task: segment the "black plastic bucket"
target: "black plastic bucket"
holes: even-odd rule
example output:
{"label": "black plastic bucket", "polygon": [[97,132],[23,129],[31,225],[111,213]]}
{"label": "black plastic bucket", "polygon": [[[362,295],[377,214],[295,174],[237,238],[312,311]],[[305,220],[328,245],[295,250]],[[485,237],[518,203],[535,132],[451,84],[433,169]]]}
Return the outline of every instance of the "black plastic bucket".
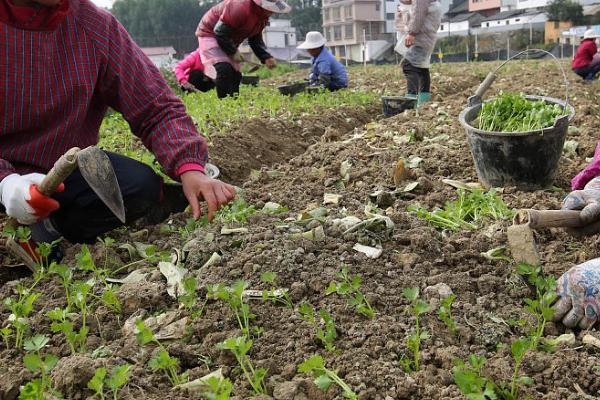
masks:
{"label": "black plastic bucket", "polygon": [[465,129],[478,177],[482,184],[487,188],[493,187],[516,186],[519,190],[532,191],[546,188],[552,185],[553,180],[562,151],[569,124],[575,115],[573,107],[560,100],[554,98],[538,96],[524,96],[529,100],[542,100],[550,104],[557,104],[562,107],[566,107],[567,113],[556,120],[554,126],[535,131],[510,133],[482,131],[471,125],[476,118],[481,108],[481,103],[469,107],[463,110],[459,117],[460,122]]}
{"label": "black plastic bucket", "polygon": [[242,76],[241,83],[242,84],[254,86],[258,86],[258,85],[260,81],[260,77],[258,76]]}
{"label": "black plastic bucket", "polygon": [[287,95],[292,96],[299,93],[304,92],[308,86],[308,82],[299,82],[297,83],[289,84],[278,86],[278,88],[279,92],[283,95]]}
{"label": "black plastic bucket", "polygon": [[386,117],[390,117],[397,114],[401,113],[406,110],[415,108],[417,104],[417,99],[415,98],[403,96],[383,96],[381,97],[383,108],[383,115]]}

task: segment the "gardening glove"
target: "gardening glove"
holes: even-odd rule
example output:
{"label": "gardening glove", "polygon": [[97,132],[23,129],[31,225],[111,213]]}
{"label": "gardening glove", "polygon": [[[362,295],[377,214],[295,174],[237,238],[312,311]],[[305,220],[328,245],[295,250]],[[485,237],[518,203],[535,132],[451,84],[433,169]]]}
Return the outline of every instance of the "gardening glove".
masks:
{"label": "gardening glove", "polygon": [[[41,219],[45,219],[53,212],[59,208],[59,203],[55,200],[40,193],[37,187],[44,180],[45,175],[37,173],[33,173],[25,175],[20,175],[15,173],[8,176],[0,182],[0,202],[4,205],[7,215],[17,220],[20,224],[27,225],[32,224]],[[56,191],[60,192],[64,190],[64,184],[61,183]]]}
{"label": "gardening glove", "polygon": [[566,326],[570,328],[578,327],[582,329],[589,329],[597,322],[600,314],[600,257],[575,266],[561,276],[558,282],[557,290],[559,298],[555,306],[556,311],[554,317],[554,321],[561,321]]}
{"label": "gardening glove", "polygon": [[583,190],[577,190],[570,192],[563,201],[562,209],[567,210],[581,210],[580,218],[584,225],[582,228],[572,229],[568,229],[568,232],[577,236],[588,235],[594,234],[600,232],[600,177],[595,177],[586,184]]}

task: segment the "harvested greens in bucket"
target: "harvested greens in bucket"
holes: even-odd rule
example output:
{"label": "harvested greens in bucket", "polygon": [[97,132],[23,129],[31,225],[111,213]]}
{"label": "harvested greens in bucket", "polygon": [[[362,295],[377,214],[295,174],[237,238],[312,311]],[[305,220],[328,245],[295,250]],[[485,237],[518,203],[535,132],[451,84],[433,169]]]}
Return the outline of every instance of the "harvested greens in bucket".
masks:
{"label": "harvested greens in bucket", "polygon": [[504,132],[524,132],[533,131],[553,126],[557,118],[565,114],[563,107],[557,104],[550,104],[542,100],[529,100],[521,93],[501,92],[497,97],[490,101],[483,103],[482,107],[477,118],[478,128],[485,131]]}

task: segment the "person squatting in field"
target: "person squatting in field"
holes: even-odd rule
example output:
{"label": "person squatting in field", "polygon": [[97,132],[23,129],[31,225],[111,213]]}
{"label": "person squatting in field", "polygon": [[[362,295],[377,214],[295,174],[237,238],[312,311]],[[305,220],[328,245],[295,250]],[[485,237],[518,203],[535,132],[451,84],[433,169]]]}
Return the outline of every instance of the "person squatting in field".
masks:
{"label": "person squatting in field", "polygon": [[36,188],[57,159],[69,149],[75,146],[82,148],[98,143],[100,125],[109,106],[122,113],[133,131],[153,154],[169,176],[182,182],[182,186],[166,186],[151,168],[133,159],[108,152],[124,199],[127,224],[156,210],[181,211],[189,201],[195,219],[201,215],[199,199],[207,201],[209,218],[222,206],[234,198],[236,192],[232,186],[204,175],[204,166],[208,158],[206,139],[199,134],[181,102],[172,92],[158,70],[139,48],[113,15],[95,6],[90,0],[0,0],[0,136],[0,211],[30,227],[33,241],[50,243],[61,236],[72,242],[94,242],[98,236],[118,227],[121,223],[90,188],[77,170],[64,181],[64,190],[50,198],[42,195]]}
{"label": "person squatting in field", "polygon": [[[556,308],[555,320],[560,320],[568,327],[579,327],[584,330],[591,327],[599,320],[600,312],[600,258],[596,258],[574,267],[561,276],[558,282],[558,290],[559,298]],[[573,235],[582,236],[592,235],[600,233],[600,141],[598,141],[593,160],[586,168],[573,178],[571,183],[573,191],[564,199],[562,208],[570,210],[581,210],[580,218],[586,225],[582,228],[570,231]]]}
{"label": "person squatting in field", "polygon": [[403,56],[402,67],[407,83],[407,97],[418,98],[417,104],[421,105],[431,99],[430,76],[430,61],[437,38],[437,32],[441,22],[441,6],[439,0],[400,0],[396,13],[395,22],[398,42],[395,50]]}
{"label": "person squatting in field", "polygon": [[174,71],[176,78],[182,89],[188,92],[193,92],[197,91],[206,92],[216,87],[213,80],[207,77],[204,73],[204,66],[202,62],[199,49],[197,49],[184,58],[184,59],[176,64]]}
{"label": "person squatting in field", "polygon": [[312,64],[311,73],[309,77],[309,84],[312,86],[321,86],[333,91],[348,87],[348,77],[346,69],[344,67],[325,46],[326,40],[320,32],[312,31],[307,33],[305,41],[296,48],[306,50],[312,56]]}
{"label": "person squatting in field", "polygon": [[576,53],[571,65],[573,72],[574,72],[585,80],[589,81],[597,79],[596,75],[600,72],[600,54],[598,54],[598,50],[596,42],[599,36],[596,33],[594,29],[587,29],[585,32],[579,47],[577,48]]}
{"label": "person squatting in field", "polygon": [[218,98],[223,98],[238,93],[242,77],[240,70],[243,59],[238,50],[239,45],[247,38],[249,45],[256,56],[267,68],[271,69],[276,66],[275,60],[268,51],[262,37],[262,31],[267,26],[269,18],[273,13],[287,13],[291,12],[291,7],[282,0],[224,0],[211,8],[202,18],[196,30],[201,58],[205,68],[204,74],[215,80]]}

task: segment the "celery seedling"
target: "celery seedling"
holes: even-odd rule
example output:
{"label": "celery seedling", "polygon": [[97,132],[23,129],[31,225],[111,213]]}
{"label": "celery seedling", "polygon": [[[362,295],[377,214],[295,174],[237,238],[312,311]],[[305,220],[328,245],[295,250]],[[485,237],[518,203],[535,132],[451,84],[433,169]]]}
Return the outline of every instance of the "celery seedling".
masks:
{"label": "celery seedling", "polygon": [[271,287],[262,291],[262,297],[263,301],[271,300],[274,303],[279,303],[289,308],[293,308],[293,304],[287,291],[283,291],[279,294],[276,287],[277,274],[274,272],[266,272],[260,275],[260,280],[263,282],[271,285]]}
{"label": "celery seedling", "polygon": [[18,283],[17,290],[19,296],[18,300],[11,298],[9,298],[4,301],[4,305],[10,309],[11,313],[8,318],[8,322],[13,326],[15,334],[15,339],[14,348],[21,348],[25,334],[29,328],[29,316],[33,310],[33,303],[42,295],[39,293],[31,293],[30,290]]}
{"label": "celery seedling", "polygon": [[72,301],[71,297],[70,288],[73,276],[71,268],[66,265],[62,264],[52,264],[49,272],[58,275],[64,288],[67,304],[67,309],[70,311],[72,308]]}
{"label": "celery seedling", "polygon": [[94,285],[94,280],[90,280],[86,281],[79,281],[73,282],[71,289],[74,304],[80,312],[82,324],[81,322],[80,334],[84,335],[79,340],[80,345],[79,352],[85,352],[85,344],[87,340],[87,335],[89,331],[87,326],[88,304],[88,297]]}
{"label": "celery seedling", "polygon": [[250,312],[249,305],[244,301],[243,294],[244,290],[250,285],[245,281],[236,281],[230,288],[221,284],[209,286],[207,287],[208,293],[208,298],[216,298],[225,301],[235,316],[239,326],[246,338],[250,336],[250,320],[255,318],[255,315]]}
{"label": "celery seedling", "polygon": [[0,330],[0,334],[2,337],[3,342],[7,350],[10,348],[10,343],[9,341],[12,336],[13,338],[13,330],[9,327],[7,326],[1,329]]}
{"label": "celery seedling", "polygon": [[113,396],[113,400],[118,400],[118,393],[120,389],[126,385],[129,380],[131,365],[127,364],[122,365],[113,367],[112,371],[110,376],[107,376],[107,370],[103,367],[97,368],[94,375],[87,385],[88,388],[94,391],[95,396],[98,396],[101,400],[105,400],[104,391],[105,384],[110,389]]}
{"label": "celery seedling", "polygon": [[452,294],[442,300],[440,306],[438,310],[438,316],[441,321],[444,322],[453,335],[456,335],[457,331],[457,327],[456,323],[453,318],[451,312],[452,305],[455,299],[456,299],[456,295]]}
{"label": "celery seedling", "polygon": [[47,344],[49,340],[48,337],[41,335],[35,335],[29,340],[25,341],[24,348],[28,353],[23,357],[23,361],[27,369],[33,373],[40,372],[40,378],[35,379],[26,384],[21,390],[19,399],[45,400],[47,393],[54,396],[61,395],[53,390],[51,379],[49,374],[59,360],[59,358],[51,354],[42,357],[41,351]]}
{"label": "celery seedling", "polygon": [[359,398],[353,390],[339,377],[335,371],[330,370],[325,367],[323,358],[319,355],[314,355],[302,363],[298,366],[298,371],[303,373],[310,374],[315,378],[314,381],[315,385],[322,390],[325,391],[334,383],[338,385],[342,390],[344,398],[352,400],[356,400]]}
{"label": "celery seedling", "polygon": [[511,345],[511,350],[514,360],[514,364],[513,373],[509,389],[504,383],[497,388],[498,394],[505,400],[518,400],[518,383],[529,385],[533,383],[533,381],[530,377],[524,376],[519,377],[519,373],[520,367],[527,352],[535,347],[536,344],[533,338],[527,337],[515,340]]}
{"label": "celery seedling", "polygon": [[205,382],[208,387],[208,391],[203,392],[202,395],[204,397],[208,400],[229,400],[233,387],[232,382],[228,378],[212,376],[213,377],[208,378]]}
{"label": "celery seedling", "polygon": [[416,286],[415,288],[407,288],[403,289],[403,294],[411,303],[409,308],[415,319],[415,331],[408,336],[407,341],[407,347],[413,354],[413,360],[404,357],[400,362],[406,372],[419,371],[419,357],[421,341],[429,338],[430,336],[427,331],[421,331],[420,320],[420,316],[430,310],[430,305],[419,298],[419,290]]}
{"label": "celery seedling", "polygon": [[264,382],[267,371],[263,368],[259,368],[255,369],[248,355],[248,353],[253,344],[253,341],[244,336],[243,336],[226,339],[224,342],[217,344],[217,348],[231,351],[234,355],[244,375],[251,386],[255,394],[267,394]]}
{"label": "celery seedling", "polygon": [[168,352],[159,340],[156,338],[151,330],[145,326],[143,321],[139,320],[136,321],[137,335],[136,333],[137,340],[140,345],[146,345],[150,343],[156,344],[160,349],[158,353],[150,360],[149,365],[152,370],[163,370],[171,383],[174,386],[181,384],[187,381],[187,373],[178,374],[177,369],[179,362],[177,358],[170,356]]}
{"label": "celery seedling", "polygon": [[326,290],[326,295],[337,293],[337,294],[347,298],[348,304],[355,307],[357,313],[365,316],[369,318],[374,318],[375,312],[366,298],[360,290],[360,287],[362,283],[362,278],[357,275],[350,277],[347,266],[343,266],[341,271],[336,275],[341,282],[332,281]]}
{"label": "celery seedling", "polygon": [[317,320],[314,309],[308,303],[302,303],[298,308],[298,312],[303,320],[311,324],[315,331],[317,339],[324,345],[325,349],[332,352],[335,351],[335,347],[334,342],[337,337],[336,327],[333,319],[329,313],[324,309],[319,310],[319,314],[325,326],[325,329],[321,328],[321,324]]}
{"label": "celery seedling", "polygon": [[82,326],[78,333],[75,331],[72,319],[78,318],[76,313],[69,313],[68,309],[55,308],[47,313],[47,315],[53,322],[50,326],[51,331],[54,333],[61,332],[64,334],[72,354],[74,354],[78,351],[83,353],[85,350],[85,344],[87,339],[88,329],[87,327]]}
{"label": "celery seedling", "polygon": [[455,383],[463,394],[470,400],[496,400],[496,396],[494,383],[481,375],[481,370],[486,361],[485,357],[472,354],[469,355],[467,363],[459,359],[454,361],[455,365],[452,370]]}

